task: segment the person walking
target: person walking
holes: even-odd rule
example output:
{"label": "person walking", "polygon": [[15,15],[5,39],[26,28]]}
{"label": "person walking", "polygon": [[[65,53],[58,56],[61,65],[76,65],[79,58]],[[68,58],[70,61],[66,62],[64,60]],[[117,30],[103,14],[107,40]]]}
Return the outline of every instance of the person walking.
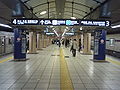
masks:
{"label": "person walking", "polygon": [[67,40],[67,38],[65,41],[65,48],[67,48],[67,43],[68,45]]}
{"label": "person walking", "polygon": [[76,55],[77,46],[77,42],[76,39],[74,39],[72,45],[72,52],[74,58]]}
{"label": "person walking", "polygon": [[61,40],[58,40],[59,45],[58,43],[59,47],[62,45],[61,44]]}
{"label": "person walking", "polygon": [[78,51],[80,52],[81,48],[81,39],[79,39],[79,47]]}
{"label": "person walking", "polygon": [[72,39],[70,39],[70,52],[71,52],[73,48],[72,43]]}

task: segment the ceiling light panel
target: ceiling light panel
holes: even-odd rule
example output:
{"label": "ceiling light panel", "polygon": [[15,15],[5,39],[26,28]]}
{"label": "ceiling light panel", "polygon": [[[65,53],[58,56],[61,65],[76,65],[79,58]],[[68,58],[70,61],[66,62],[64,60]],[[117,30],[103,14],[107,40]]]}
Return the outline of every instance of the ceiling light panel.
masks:
{"label": "ceiling light panel", "polygon": [[76,17],[71,17],[71,19],[76,19]]}
{"label": "ceiling light panel", "polygon": [[44,11],[40,12],[40,15],[43,15],[47,13],[47,11]]}

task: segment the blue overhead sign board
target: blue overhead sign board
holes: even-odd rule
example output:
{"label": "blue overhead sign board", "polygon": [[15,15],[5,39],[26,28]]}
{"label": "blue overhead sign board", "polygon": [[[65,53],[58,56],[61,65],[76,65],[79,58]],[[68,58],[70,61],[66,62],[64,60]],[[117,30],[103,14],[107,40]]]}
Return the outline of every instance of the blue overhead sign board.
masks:
{"label": "blue overhead sign board", "polygon": [[106,27],[110,26],[110,21],[104,21],[92,20],[81,20],[80,23],[80,25],[85,26],[106,26]]}
{"label": "blue overhead sign board", "polygon": [[13,19],[11,23],[14,25],[48,25],[57,26],[62,25],[73,26],[77,25],[78,26],[100,26],[101,28],[101,26],[105,27],[109,27],[110,25],[110,21],[106,20],[82,20],[74,19],[76,20],[70,19],[27,19],[23,18],[21,19]]}

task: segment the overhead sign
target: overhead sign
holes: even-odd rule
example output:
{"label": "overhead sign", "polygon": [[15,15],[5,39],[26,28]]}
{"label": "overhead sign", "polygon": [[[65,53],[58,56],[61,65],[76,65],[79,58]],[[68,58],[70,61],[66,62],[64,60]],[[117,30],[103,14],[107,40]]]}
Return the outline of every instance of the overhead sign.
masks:
{"label": "overhead sign", "polygon": [[76,20],[70,19],[27,19],[24,18],[20,19],[13,19],[12,22],[13,25],[49,25],[56,26],[63,25],[72,26],[76,25],[81,26],[101,26],[106,27],[110,26],[110,21],[104,20],[82,20],[74,19]]}
{"label": "overhead sign", "polygon": [[101,21],[95,20],[97,21],[93,20],[95,21],[91,20],[82,20],[80,23],[80,25],[85,26],[106,26],[106,27],[110,26],[110,21]]}

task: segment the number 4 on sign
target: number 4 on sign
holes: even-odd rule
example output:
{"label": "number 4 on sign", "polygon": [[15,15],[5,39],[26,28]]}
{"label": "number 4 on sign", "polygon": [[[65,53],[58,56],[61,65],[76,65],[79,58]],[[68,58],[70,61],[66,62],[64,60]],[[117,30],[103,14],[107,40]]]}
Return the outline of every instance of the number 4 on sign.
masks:
{"label": "number 4 on sign", "polygon": [[17,22],[15,18],[13,21],[13,24],[16,24]]}

